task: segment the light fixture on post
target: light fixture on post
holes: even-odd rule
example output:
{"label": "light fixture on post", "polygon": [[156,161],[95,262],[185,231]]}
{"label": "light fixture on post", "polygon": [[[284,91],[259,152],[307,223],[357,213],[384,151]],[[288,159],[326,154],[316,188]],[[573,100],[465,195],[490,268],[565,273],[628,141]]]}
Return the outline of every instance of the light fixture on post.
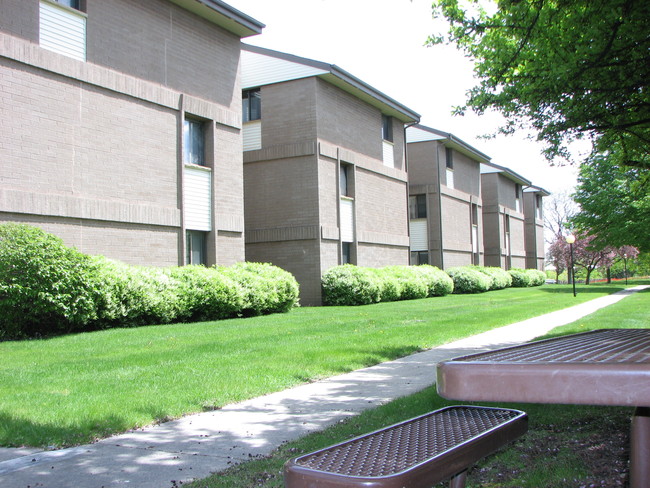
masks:
{"label": "light fixture on post", "polygon": [[627,253],[623,253],[624,263],[625,281],[626,287],[628,283],[627,274],[628,276],[627,269]]}
{"label": "light fixture on post", "polygon": [[571,269],[571,273],[573,288],[573,296],[576,297],[575,279],[574,266],[573,243],[574,243],[576,239],[574,235],[570,234],[566,236],[566,241],[570,246]]}

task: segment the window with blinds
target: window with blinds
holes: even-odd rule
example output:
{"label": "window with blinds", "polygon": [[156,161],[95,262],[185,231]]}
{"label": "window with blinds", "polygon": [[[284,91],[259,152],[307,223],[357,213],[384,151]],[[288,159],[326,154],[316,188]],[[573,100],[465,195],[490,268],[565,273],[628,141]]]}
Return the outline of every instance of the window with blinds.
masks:
{"label": "window with blinds", "polygon": [[41,0],[40,5],[39,32],[39,43],[41,47],[70,57],[82,61],[86,61],[86,14],[78,10],[79,2],[57,2]]}

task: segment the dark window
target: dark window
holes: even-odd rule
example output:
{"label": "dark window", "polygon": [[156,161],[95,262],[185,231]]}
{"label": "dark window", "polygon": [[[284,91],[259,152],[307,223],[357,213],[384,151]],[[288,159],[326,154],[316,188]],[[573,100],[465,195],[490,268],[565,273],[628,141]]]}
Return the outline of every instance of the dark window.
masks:
{"label": "dark window", "polygon": [[392,142],[393,140],[393,118],[390,116],[382,115],[382,137],[384,140]]}
{"label": "dark window", "polygon": [[352,263],[351,258],[351,243],[349,242],[342,242],[342,264],[350,264]]}
{"label": "dark window", "polygon": [[204,122],[187,118],[184,121],[183,139],[184,146],[183,163],[194,164],[205,166],[205,131]]}
{"label": "dark window", "polygon": [[77,10],[80,10],[81,5],[80,4],[80,0],[56,0],[59,4],[67,6]]}
{"label": "dark window", "polygon": [[186,233],[186,264],[191,265],[206,265],[207,261],[206,256],[206,232],[189,230]]}
{"label": "dark window", "polygon": [[242,106],[243,110],[243,122],[247,122],[261,119],[261,93],[259,88],[255,89],[243,91],[243,102]]}
{"label": "dark window", "polygon": [[453,169],[453,150],[450,148],[446,148],[446,168],[449,169]]}
{"label": "dark window", "polygon": [[413,251],[409,254],[411,254],[411,264],[414,265],[420,265],[429,264],[429,255],[428,251]]}
{"label": "dark window", "polygon": [[339,185],[340,191],[340,196],[353,197],[352,190],[352,172],[353,174],[352,166],[348,164],[341,164],[340,167]]}
{"label": "dark window", "polygon": [[426,195],[422,194],[423,195],[417,195],[409,196],[409,215],[410,219],[418,219],[427,217],[426,200]]}

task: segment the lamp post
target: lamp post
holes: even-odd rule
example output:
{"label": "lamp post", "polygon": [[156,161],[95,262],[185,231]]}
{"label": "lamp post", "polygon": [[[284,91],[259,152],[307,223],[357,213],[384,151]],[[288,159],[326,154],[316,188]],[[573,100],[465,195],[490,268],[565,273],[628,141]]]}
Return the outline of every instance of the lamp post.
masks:
{"label": "lamp post", "polygon": [[627,274],[627,255],[625,252],[623,256],[624,260],[624,265],[625,279],[626,287],[628,283]]}
{"label": "lamp post", "polygon": [[572,282],[573,288],[573,296],[576,297],[575,278],[574,267],[574,263],[573,244],[575,241],[575,237],[573,234],[569,234],[566,238],[566,242],[570,245],[571,269]]}

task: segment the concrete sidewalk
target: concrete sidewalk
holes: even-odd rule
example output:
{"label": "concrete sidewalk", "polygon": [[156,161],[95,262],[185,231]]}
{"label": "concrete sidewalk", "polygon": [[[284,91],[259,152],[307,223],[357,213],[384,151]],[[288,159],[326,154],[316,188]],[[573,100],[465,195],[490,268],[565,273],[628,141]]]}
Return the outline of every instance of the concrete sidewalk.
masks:
{"label": "concrete sidewalk", "polygon": [[282,443],[324,428],[340,420],[399,397],[417,392],[435,383],[435,367],[438,362],[458,356],[528,341],[546,333],[558,326],[570,323],[648,286],[639,286],[569,308],[507,326],[406,357],[342,375],[225,407],[221,410],[194,415],[105,439],[93,444],[53,451],[25,449],[0,449],[0,486],[4,488],[113,488],[118,487],[167,488],[223,470],[237,463],[268,454]]}

